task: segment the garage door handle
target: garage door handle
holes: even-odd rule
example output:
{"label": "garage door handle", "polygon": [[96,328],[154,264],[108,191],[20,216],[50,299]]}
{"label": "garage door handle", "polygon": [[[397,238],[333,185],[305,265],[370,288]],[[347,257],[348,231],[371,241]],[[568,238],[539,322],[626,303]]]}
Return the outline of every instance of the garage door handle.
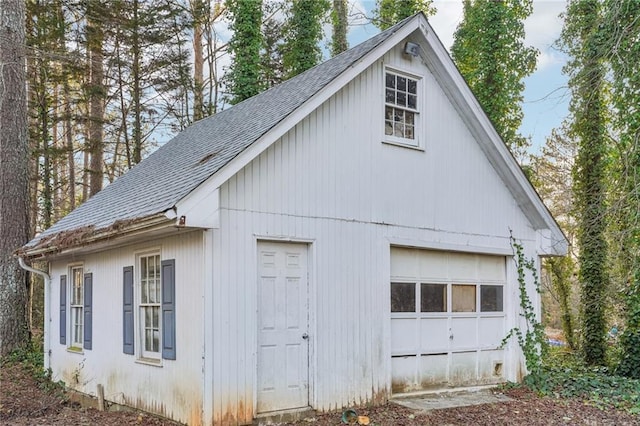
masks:
{"label": "garage door handle", "polygon": [[302,340],[303,339],[307,340],[309,337],[310,336],[306,333],[305,332],[302,336]]}
{"label": "garage door handle", "polygon": [[450,334],[449,339],[452,340],[453,340],[454,336],[453,334]]}

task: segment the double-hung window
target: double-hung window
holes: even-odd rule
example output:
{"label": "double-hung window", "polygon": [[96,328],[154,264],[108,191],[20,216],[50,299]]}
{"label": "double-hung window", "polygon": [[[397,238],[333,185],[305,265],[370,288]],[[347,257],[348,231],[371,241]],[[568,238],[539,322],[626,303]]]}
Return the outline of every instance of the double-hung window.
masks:
{"label": "double-hung window", "polygon": [[161,317],[161,275],[160,254],[156,254],[139,256],[140,288],[140,301],[139,308],[141,347],[141,354],[143,358],[160,358],[161,326],[160,315]]}
{"label": "double-hung window", "polygon": [[78,352],[84,349],[92,349],[92,320],[93,310],[92,305],[93,283],[93,273],[85,273],[83,265],[71,265],[68,269],[68,275],[61,275],[59,281],[60,298],[59,313],[59,343],[65,345],[70,350]]}
{"label": "double-hung window", "polygon": [[70,312],[71,336],[70,347],[79,349],[83,347],[84,331],[84,326],[83,322],[84,316],[84,281],[83,266],[74,266],[70,268],[71,281],[70,286],[71,293],[70,302]]}
{"label": "double-hung window", "polygon": [[418,138],[420,105],[419,93],[420,79],[393,71],[386,70],[385,75],[385,101],[384,124],[385,141],[398,143],[416,147],[420,146]]}
{"label": "double-hung window", "polygon": [[175,259],[169,259],[161,260],[160,252],[146,252],[136,256],[136,266],[132,265],[123,267],[123,332],[122,336],[123,352],[129,355],[136,355],[138,359],[160,365],[159,360],[164,359],[176,360],[176,327],[175,304],[176,300],[175,285]]}

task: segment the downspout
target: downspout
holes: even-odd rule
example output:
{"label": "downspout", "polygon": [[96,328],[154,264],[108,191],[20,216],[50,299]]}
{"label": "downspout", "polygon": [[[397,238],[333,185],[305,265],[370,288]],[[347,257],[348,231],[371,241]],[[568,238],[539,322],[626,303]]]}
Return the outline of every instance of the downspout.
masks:
{"label": "downspout", "polygon": [[37,274],[42,276],[44,280],[44,334],[43,338],[44,350],[44,369],[47,370],[50,368],[50,324],[51,320],[50,315],[51,279],[48,273],[35,269],[32,267],[27,265],[22,257],[18,257],[18,262],[21,268],[29,272]]}

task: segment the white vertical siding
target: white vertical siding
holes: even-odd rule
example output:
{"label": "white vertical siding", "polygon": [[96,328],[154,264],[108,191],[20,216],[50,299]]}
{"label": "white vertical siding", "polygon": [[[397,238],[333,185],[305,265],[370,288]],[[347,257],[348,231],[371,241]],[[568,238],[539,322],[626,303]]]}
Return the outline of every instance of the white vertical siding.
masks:
{"label": "white vertical siding", "polygon": [[[216,234],[215,263],[219,266],[214,295],[215,326],[214,405],[216,425],[249,422],[255,415],[256,327],[256,246],[259,239],[306,241],[310,243],[311,405],[318,410],[329,410],[374,400],[383,400],[390,395],[389,249],[390,244],[503,254],[509,254],[509,229],[527,245],[528,255],[533,255],[534,231],[431,74],[417,58],[409,62],[397,49],[384,57],[311,114],[220,188],[221,228]],[[383,144],[383,64],[392,64],[397,69],[422,75],[426,109],[422,112],[424,151]],[[517,322],[517,301],[505,302],[508,328]],[[517,294],[513,269],[508,267],[508,281],[515,284],[504,294]],[[516,363],[508,353],[507,377],[513,378]]]}
{"label": "white vertical siding", "polygon": [[[203,236],[201,231],[182,232],[178,235],[155,240],[145,243],[52,262],[52,348],[51,364],[54,380],[63,380],[67,386],[91,395],[96,395],[96,386],[102,383],[107,400],[136,407],[194,425],[201,424],[203,379],[202,375],[203,337]],[[123,354],[123,266],[134,266],[134,274],[138,273],[135,254],[148,249],[160,249],[162,259],[175,259],[176,297],[176,360],[162,360],[161,366],[140,363],[136,355]],[[68,351],[66,345],[59,344],[59,277],[68,273],[68,263],[83,263],[85,273],[91,272],[93,276],[93,348],[79,353]],[[140,349],[140,341],[136,340],[136,351]]]}

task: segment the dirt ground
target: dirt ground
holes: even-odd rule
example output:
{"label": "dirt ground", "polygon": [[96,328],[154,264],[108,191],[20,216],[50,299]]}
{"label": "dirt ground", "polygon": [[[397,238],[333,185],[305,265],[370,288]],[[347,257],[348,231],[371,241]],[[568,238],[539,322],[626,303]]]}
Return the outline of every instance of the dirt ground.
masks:
{"label": "dirt ground", "polygon": [[[413,426],[418,425],[546,425],[640,425],[640,417],[635,417],[621,411],[613,410],[604,411],[576,400],[564,401],[538,397],[524,390],[513,389],[505,392],[515,400],[506,402],[437,410],[426,413],[417,412],[393,403],[373,408],[356,408],[357,414],[370,417],[371,425]],[[115,425],[177,425],[177,423],[135,411],[105,412],[84,408],[69,402],[65,394],[59,389],[47,389],[43,382],[36,379],[19,365],[6,363],[0,370],[0,425],[24,426],[39,425],[94,425],[98,426]],[[304,419],[294,424],[298,426],[332,426],[341,424],[341,413],[327,413]]]}

